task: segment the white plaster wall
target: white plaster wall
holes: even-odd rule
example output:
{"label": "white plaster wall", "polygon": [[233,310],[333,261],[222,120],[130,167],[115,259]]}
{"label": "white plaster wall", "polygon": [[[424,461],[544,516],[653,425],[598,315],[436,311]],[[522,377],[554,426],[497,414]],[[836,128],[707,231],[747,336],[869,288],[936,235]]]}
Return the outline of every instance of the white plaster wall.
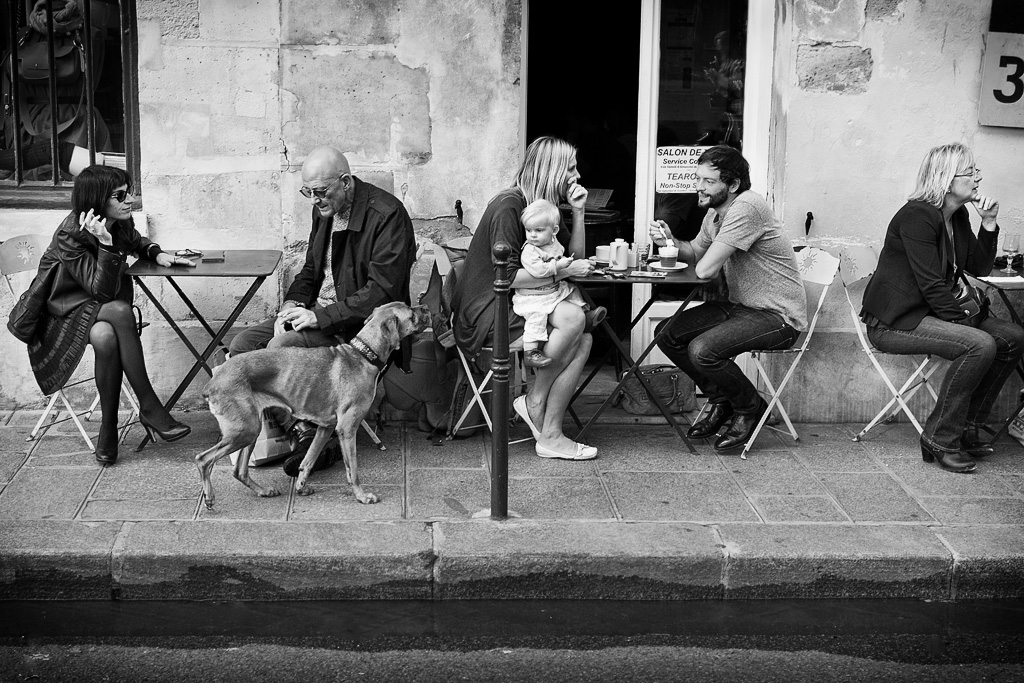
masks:
{"label": "white plaster wall", "polygon": [[[929,147],[960,140],[971,146],[984,173],[981,192],[999,199],[1001,228],[1024,233],[1024,165],[1024,130],[978,126],[978,104],[984,36],[991,3],[972,0],[869,2],[862,0],[797,0],[781,10],[779,35],[791,41],[781,46],[780,53],[794,55],[799,47],[833,40],[835,45],[868,48],[874,66],[863,92],[820,92],[801,89],[795,60],[778,68],[776,119],[784,125],[785,155],[775,155],[774,164],[783,166],[784,186],[779,207],[789,229],[802,235],[805,213],[812,210],[815,218],[812,237],[832,237],[880,243],[889,220],[911,191],[919,164]],[[893,6],[894,13],[869,19],[865,6]]]}

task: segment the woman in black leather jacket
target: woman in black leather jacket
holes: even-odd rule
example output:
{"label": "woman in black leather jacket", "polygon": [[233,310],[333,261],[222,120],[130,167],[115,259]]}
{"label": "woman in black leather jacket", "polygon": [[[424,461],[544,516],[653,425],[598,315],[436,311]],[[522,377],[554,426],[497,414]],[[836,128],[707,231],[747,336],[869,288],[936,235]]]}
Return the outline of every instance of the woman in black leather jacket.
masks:
{"label": "woman in black leather jacket", "polygon": [[29,354],[34,374],[43,392],[50,395],[66,383],[84,355],[86,343],[93,345],[95,357],[95,379],[99,393],[102,418],[94,457],[102,464],[113,464],[117,458],[117,423],[122,377],[126,375],[139,401],[141,425],[152,435],[171,442],[187,435],[191,428],[174,420],[158,399],[149,380],[132,306],[133,289],[126,258],[130,253],[165,266],[195,264],[166,253],[136,230],[131,215],[131,177],[122,169],[90,165],[76,179],[72,194],[72,213],[65,218],[40,261],[38,278],[50,280],[49,296],[34,338],[29,344]]}
{"label": "woman in black leather jacket", "polygon": [[[934,409],[925,424],[920,443],[924,462],[936,461],[947,470],[964,473],[976,470],[975,460],[994,452],[977,428],[985,423],[1002,388],[1024,354],[1024,331],[1016,324],[990,316],[975,322],[958,297],[966,281],[962,275],[987,276],[992,269],[998,238],[998,202],[978,193],[982,175],[969,148],[957,142],[930,149],[920,167],[915,191],[890,222],[876,268],[864,294],[862,315],[872,344],[882,352],[897,354],[931,354],[950,361]],[[971,205],[982,221],[976,235],[971,226],[967,205]]]}

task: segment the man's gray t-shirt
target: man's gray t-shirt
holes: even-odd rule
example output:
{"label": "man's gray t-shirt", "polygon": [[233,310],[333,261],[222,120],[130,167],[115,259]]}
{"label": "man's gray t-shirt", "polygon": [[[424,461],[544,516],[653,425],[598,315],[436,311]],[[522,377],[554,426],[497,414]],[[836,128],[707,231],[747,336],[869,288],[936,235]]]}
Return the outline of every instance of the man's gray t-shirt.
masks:
{"label": "man's gray t-shirt", "polygon": [[717,241],[736,249],[723,266],[731,302],[755,309],[772,311],[781,315],[788,324],[799,330],[805,329],[807,322],[805,291],[790,240],[784,233],[782,225],[764,199],[750,189],[737,196],[721,221],[715,209],[709,209],[704,219],[700,232],[694,240],[695,244],[705,250]]}

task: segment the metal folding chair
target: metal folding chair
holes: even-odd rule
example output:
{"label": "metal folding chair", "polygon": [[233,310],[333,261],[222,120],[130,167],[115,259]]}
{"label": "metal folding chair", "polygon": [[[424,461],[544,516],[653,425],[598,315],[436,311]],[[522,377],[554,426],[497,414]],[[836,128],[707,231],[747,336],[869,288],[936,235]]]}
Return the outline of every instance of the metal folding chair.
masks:
{"label": "metal folding chair", "polygon": [[[769,417],[774,409],[784,422],[790,435],[795,441],[799,441],[799,436],[780,398],[782,393],[793,376],[810,343],[830,287],[839,268],[839,259],[823,250],[811,247],[797,252],[796,257],[807,296],[808,325],[800,334],[791,348],[776,350],[755,350],[751,352],[752,361],[764,386],[768,401],[768,406],[742,452],[740,458],[744,459],[764,426],[777,431],[783,431],[768,424]],[[769,356],[790,356],[792,360],[781,381],[775,386],[762,361]]]}
{"label": "metal folding chair", "polygon": [[[21,292],[16,292],[12,280],[18,274],[37,270],[42,255],[49,244],[51,237],[32,233],[12,237],[0,244],[0,272],[4,278],[12,295],[17,298]],[[93,381],[94,377],[90,376],[70,381],[50,396],[45,409],[33,428],[27,440],[32,441],[37,437],[46,420],[54,409],[59,398],[68,416],[54,420],[49,426],[72,420],[90,450],[94,450],[94,445],[79,418],[90,419],[99,401],[98,392],[88,409],[81,410],[74,407],[64,391],[69,388]],[[131,412],[125,422],[119,429],[123,432],[139,412],[139,406],[129,390],[127,383],[122,383],[122,392],[131,408]],[[141,321],[137,328],[141,332]]]}
{"label": "metal folding chair", "polygon": [[931,355],[926,355],[919,361],[915,360],[915,367],[909,377],[898,389],[879,363],[878,355],[886,355],[872,347],[867,337],[864,324],[861,320],[856,306],[850,293],[851,286],[871,276],[877,267],[878,256],[872,248],[864,246],[850,246],[843,249],[840,272],[849,306],[852,321],[860,344],[872,365],[882,379],[892,397],[873,419],[854,437],[852,441],[859,441],[875,426],[880,423],[891,423],[902,409],[919,434],[923,432],[923,428],[907,403],[923,386],[935,401],[938,396],[930,381],[938,366],[933,363]]}

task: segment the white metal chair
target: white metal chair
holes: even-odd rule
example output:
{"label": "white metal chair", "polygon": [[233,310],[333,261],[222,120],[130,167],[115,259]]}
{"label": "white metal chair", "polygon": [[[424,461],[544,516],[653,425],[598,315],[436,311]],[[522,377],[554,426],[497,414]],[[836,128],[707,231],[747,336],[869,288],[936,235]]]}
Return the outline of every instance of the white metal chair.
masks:
{"label": "white metal chair", "polygon": [[850,288],[853,284],[872,276],[877,266],[878,255],[872,248],[864,246],[847,246],[842,253],[841,277],[850,309],[851,319],[861,345],[872,365],[882,379],[892,397],[877,415],[854,437],[853,441],[860,441],[867,432],[879,423],[891,423],[902,409],[919,434],[923,432],[923,428],[907,403],[915,393],[923,387],[929,392],[935,401],[939,397],[929,380],[937,368],[930,355],[925,355],[920,361],[914,360],[916,365],[912,373],[898,390],[895,385],[883,369],[877,357],[881,352],[873,348],[867,338],[864,324],[861,320],[857,308],[850,294]]}
{"label": "white metal chair", "polygon": [[[12,295],[16,298],[21,294],[15,291],[12,278],[20,273],[33,272],[37,270],[42,255],[50,242],[50,238],[44,235],[34,234],[25,234],[9,238],[0,245],[0,272],[4,278]],[[98,393],[87,410],[75,409],[65,392],[67,388],[94,381],[92,376],[69,382],[49,397],[47,405],[31,432],[27,440],[34,441],[59,398],[69,416],[53,421],[50,426],[72,420],[90,450],[95,448],[79,417],[89,420],[99,401]],[[122,390],[131,408],[131,412],[120,430],[125,430],[139,412],[138,404],[126,385],[122,384]]]}
{"label": "white metal chair", "polygon": [[[783,431],[768,424],[769,417],[775,409],[783,421],[794,441],[799,441],[799,436],[780,398],[783,391],[793,376],[810,343],[830,287],[835,278],[840,262],[838,258],[821,249],[810,247],[796,253],[796,258],[807,296],[808,324],[790,348],[774,350],[755,350],[751,352],[751,359],[764,386],[768,399],[768,406],[742,451],[741,458],[745,458],[763,427]],[[792,362],[776,388],[762,362],[767,355],[792,356]]]}

